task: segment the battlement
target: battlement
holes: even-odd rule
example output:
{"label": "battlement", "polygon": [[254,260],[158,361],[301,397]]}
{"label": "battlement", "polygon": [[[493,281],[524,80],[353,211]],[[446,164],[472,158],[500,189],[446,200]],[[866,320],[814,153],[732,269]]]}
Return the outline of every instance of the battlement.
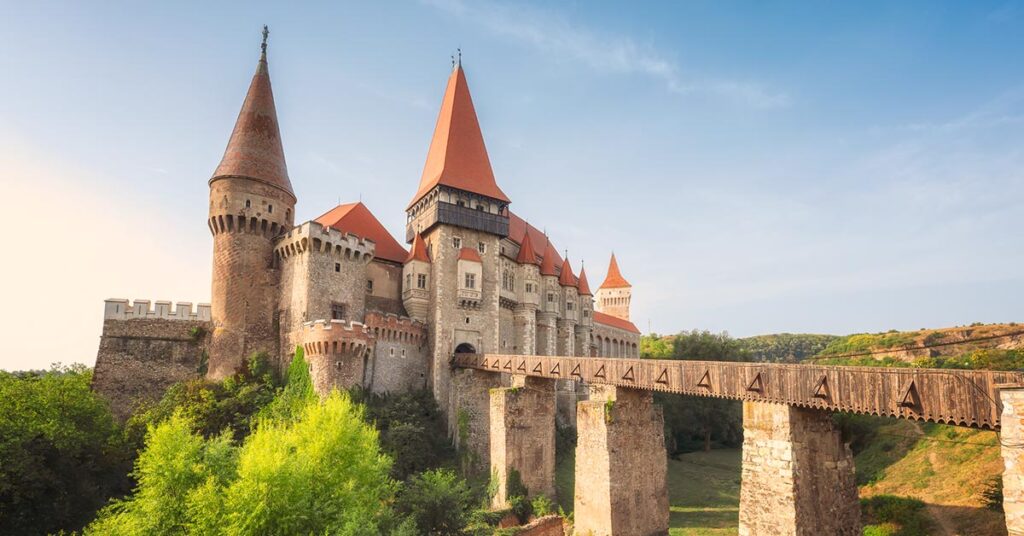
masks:
{"label": "battlement", "polygon": [[367,238],[362,238],[354,234],[342,232],[313,221],[308,221],[290,230],[281,236],[274,249],[275,253],[279,258],[284,259],[311,251],[335,255],[341,258],[369,263],[375,252],[375,242]]}
{"label": "battlement", "polygon": [[317,320],[304,323],[301,329],[299,340],[307,355],[320,355],[346,353],[351,354],[360,354],[373,344],[367,327],[362,323],[353,321],[349,322],[338,320]]}
{"label": "battlement", "polygon": [[169,301],[156,301],[151,308],[151,300],[137,299],[133,302],[126,299],[106,299],[104,307],[104,319],[119,320],[146,319],[157,319],[211,322],[211,304],[199,303],[194,310],[192,302],[180,302],[173,304]]}
{"label": "battlement", "polygon": [[366,326],[373,334],[376,339],[396,340],[403,342],[409,342],[420,343],[426,340],[426,330],[424,324],[411,318],[398,316],[392,313],[378,313],[372,312],[366,314]]}

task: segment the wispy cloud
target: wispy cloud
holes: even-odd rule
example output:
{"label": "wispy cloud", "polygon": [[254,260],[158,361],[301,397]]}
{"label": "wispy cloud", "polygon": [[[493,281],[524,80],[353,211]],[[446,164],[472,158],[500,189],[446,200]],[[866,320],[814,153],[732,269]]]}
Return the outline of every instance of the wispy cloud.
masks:
{"label": "wispy cloud", "polygon": [[676,63],[650,45],[640,43],[626,36],[607,35],[571,23],[555,12],[523,5],[509,5],[487,2],[466,2],[462,0],[421,0],[424,4],[429,5],[495,33],[561,58],[579,62],[601,73],[640,74],[663,83],[669,91],[683,95],[701,94],[728,99],[758,108],[775,108],[788,106],[791,100],[786,93],[767,89],[758,84],[750,82],[684,74]]}

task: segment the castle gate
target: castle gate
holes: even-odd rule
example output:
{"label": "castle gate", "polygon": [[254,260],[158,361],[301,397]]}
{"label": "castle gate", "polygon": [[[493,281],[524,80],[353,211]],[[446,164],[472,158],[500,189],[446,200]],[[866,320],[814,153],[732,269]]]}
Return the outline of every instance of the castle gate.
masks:
{"label": "castle gate", "polygon": [[[1024,372],[831,366],[669,360],[475,354],[454,354],[451,365],[490,380],[481,384],[496,387],[501,373],[513,375],[512,388],[490,389],[490,461],[501,488],[511,468],[541,491],[554,488],[554,455],[543,455],[554,425],[554,380],[573,380],[589,386],[591,399],[577,403],[576,531],[598,535],[637,535],[668,534],[668,503],[662,414],[651,398],[654,391],[742,400],[744,433],[739,529],[741,535],[778,534],[860,534],[860,517],[852,454],[829,417],[830,411],[893,417],[1000,431],[1000,442],[1004,463],[1004,508],[1009,535],[1024,534]],[[517,432],[540,439],[510,439]]]}

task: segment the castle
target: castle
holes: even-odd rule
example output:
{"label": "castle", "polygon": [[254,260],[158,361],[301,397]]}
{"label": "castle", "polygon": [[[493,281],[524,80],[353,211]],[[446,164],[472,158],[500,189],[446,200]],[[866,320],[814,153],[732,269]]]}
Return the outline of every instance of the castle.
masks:
{"label": "castle", "polygon": [[357,386],[379,393],[429,387],[444,408],[452,392],[451,356],[458,352],[548,355],[630,357],[638,355],[639,332],[629,318],[631,289],[612,254],[606,279],[594,294],[584,269],[577,275],[546,235],[509,210],[510,200],[495,180],[461,61],[453,65],[418,188],[407,206],[405,246],[393,237],[362,202],[341,204],[312,220],[295,225],[296,197],[288,174],[271,85],[264,38],[260,58],[223,157],[209,181],[209,228],[213,237],[212,297],[209,306],[183,303],[107,300],[93,386],[113,401],[115,412],[124,417],[139,400],[158,398],[168,384],[204,373],[213,380],[231,376],[254,352],[266,352],[279,370],[287,367],[297,348],[302,346],[318,391]]}

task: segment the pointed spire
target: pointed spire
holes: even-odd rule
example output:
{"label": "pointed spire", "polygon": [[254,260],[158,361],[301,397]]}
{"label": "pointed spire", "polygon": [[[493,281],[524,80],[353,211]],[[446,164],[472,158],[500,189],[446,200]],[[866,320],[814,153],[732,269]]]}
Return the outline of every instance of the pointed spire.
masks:
{"label": "pointed spire", "polygon": [[577,286],[577,280],[572,270],[568,257],[567,256],[562,265],[558,283],[563,286]]}
{"label": "pointed spire", "polygon": [[436,186],[440,184],[507,202],[508,198],[496,183],[490,163],[461,62],[456,63],[448,82],[418,190],[409,205],[413,205]]}
{"label": "pointed spire", "polygon": [[594,296],[589,287],[589,283],[586,276],[585,268],[583,268],[581,262],[581,271],[578,280],[578,293],[581,295],[585,295]]}
{"label": "pointed spire", "polygon": [[260,181],[281,189],[294,197],[293,189],[289,179],[282,145],[266,55],[266,40],[269,32],[264,25],[261,56],[221,162],[215,171],[210,182],[226,177],[243,177]]}
{"label": "pointed spire", "polygon": [[557,253],[549,240],[547,240],[540,270],[541,275],[550,276],[554,276],[558,275],[555,268],[555,258],[557,257]]}
{"label": "pointed spire", "polygon": [[417,233],[414,239],[411,250],[404,263],[407,263],[413,261],[420,261],[430,263],[431,261],[426,246],[425,242],[422,237],[422,234]]}
{"label": "pointed spire", "polygon": [[628,283],[621,274],[615,254],[612,253],[607,275],[600,288],[628,288],[632,286]]}
{"label": "pointed spire", "polygon": [[524,235],[516,261],[518,264],[530,264],[534,265],[538,264],[531,240],[529,231],[527,230]]}

